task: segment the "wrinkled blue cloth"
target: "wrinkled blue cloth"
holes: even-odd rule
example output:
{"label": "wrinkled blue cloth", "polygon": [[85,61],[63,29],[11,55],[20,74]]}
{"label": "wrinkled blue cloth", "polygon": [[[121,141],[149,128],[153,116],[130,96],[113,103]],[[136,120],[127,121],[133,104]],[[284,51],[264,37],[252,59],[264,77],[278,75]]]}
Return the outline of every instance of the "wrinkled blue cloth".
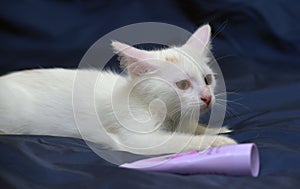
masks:
{"label": "wrinkled blue cloth", "polygon": [[[0,188],[39,188],[44,189],[57,188],[166,188],[237,188],[270,188],[274,189],[285,188],[297,188],[300,184],[300,46],[300,22],[299,1],[285,0],[262,1],[218,0],[136,1],[132,0],[124,1],[103,1],[91,0],[87,1],[71,0],[29,0],[17,1],[13,0],[0,2],[0,75],[13,71],[34,68],[48,68],[55,67],[76,68],[87,49],[98,39],[110,31],[132,23],[153,21],[173,24],[193,32],[196,28],[205,23],[211,23],[213,35],[213,51],[225,77],[229,101],[225,124],[235,131],[229,135],[241,143],[252,142],[257,144],[260,152],[261,168],[259,178],[212,175],[179,175],[122,169],[105,161],[92,152],[82,140],[60,137],[34,136],[18,136],[0,135]],[[117,67],[116,62],[112,62],[112,67]]]}

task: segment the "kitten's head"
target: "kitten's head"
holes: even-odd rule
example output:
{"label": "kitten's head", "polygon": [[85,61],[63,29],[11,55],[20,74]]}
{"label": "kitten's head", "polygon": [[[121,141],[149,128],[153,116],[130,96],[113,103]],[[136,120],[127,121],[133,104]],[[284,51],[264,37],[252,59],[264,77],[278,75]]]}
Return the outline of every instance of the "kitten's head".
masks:
{"label": "kitten's head", "polygon": [[210,44],[210,38],[211,30],[209,25],[204,25],[197,30],[188,40],[185,44],[179,47],[172,47],[160,50],[150,51],[141,50],[125,44],[115,41],[111,43],[115,51],[120,57],[120,63],[122,67],[127,69],[130,79],[134,85],[135,91],[146,101],[150,101],[156,98],[161,99],[166,105],[168,112],[176,112],[179,107],[181,111],[200,110],[202,112],[208,109],[215,101],[214,89],[216,84],[214,74],[208,64],[209,60],[208,56]]}

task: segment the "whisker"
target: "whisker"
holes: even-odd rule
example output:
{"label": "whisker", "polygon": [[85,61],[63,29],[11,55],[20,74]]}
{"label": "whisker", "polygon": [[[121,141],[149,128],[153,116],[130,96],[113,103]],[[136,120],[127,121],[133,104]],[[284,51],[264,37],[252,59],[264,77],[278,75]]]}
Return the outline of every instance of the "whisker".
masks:
{"label": "whisker", "polygon": [[218,61],[223,59],[232,57],[236,57],[237,56],[233,54],[229,54],[227,55],[222,56],[218,57],[215,57],[215,60]]}
{"label": "whisker", "polygon": [[220,33],[225,29],[228,23],[228,20],[225,20],[216,30],[216,31],[213,35],[211,39],[212,40]]}
{"label": "whisker", "polygon": [[216,102],[219,101],[217,102],[222,102],[226,103],[230,104],[229,103],[237,105],[240,107],[241,107],[246,110],[248,111],[252,110],[250,108],[241,103],[237,102],[237,101],[242,99],[243,98],[238,98],[234,100],[230,100],[226,99],[227,100],[224,99],[216,98]]}
{"label": "whisker", "polygon": [[[241,120],[241,119],[238,114],[238,112],[237,112],[227,104],[226,109],[225,116],[226,118],[231,119],[232,117],[236,117]],[[223,106],[226,105],[218,102],[216,102],[216,106],[217,105]]]}
{"label": "whisker", "polygon": [[225,91],[227,92],[223,92],[215,94],[215,96],[225,95],[229,96],[227,95],[229,94],[237,95],[242,96],[238,93],[233,91],[229,91],[231,92]]}

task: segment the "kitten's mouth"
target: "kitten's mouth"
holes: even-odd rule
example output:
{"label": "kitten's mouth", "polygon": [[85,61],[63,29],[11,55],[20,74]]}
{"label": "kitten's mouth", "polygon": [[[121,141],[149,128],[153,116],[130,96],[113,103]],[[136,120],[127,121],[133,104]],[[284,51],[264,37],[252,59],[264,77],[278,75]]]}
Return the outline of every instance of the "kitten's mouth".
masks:
{"label": "kitten's mouth", "polygon": [[206,111],[211,108],[211,105],[209,105],[203,104],[205,105],[200,105],[200,112],[202,112]]}

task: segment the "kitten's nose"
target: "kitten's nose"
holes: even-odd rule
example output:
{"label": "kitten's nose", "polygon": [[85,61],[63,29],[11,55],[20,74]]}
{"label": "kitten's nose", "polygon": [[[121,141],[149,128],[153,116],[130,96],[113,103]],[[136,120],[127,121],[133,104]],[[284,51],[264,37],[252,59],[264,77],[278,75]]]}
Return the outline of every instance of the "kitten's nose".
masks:
{"label": "kitten's nose", "polygon": [[209,88],[207,87],[203,87],[200,92],[199,95],[200,99],[208,106],[210,105],[212,98],[212,96]]}
{"label": "kitten's nose", "polygon": [[208,107],[211,102],[211,98],[212,98],[210,94],[209,96],[202,97],[200,98]]}

